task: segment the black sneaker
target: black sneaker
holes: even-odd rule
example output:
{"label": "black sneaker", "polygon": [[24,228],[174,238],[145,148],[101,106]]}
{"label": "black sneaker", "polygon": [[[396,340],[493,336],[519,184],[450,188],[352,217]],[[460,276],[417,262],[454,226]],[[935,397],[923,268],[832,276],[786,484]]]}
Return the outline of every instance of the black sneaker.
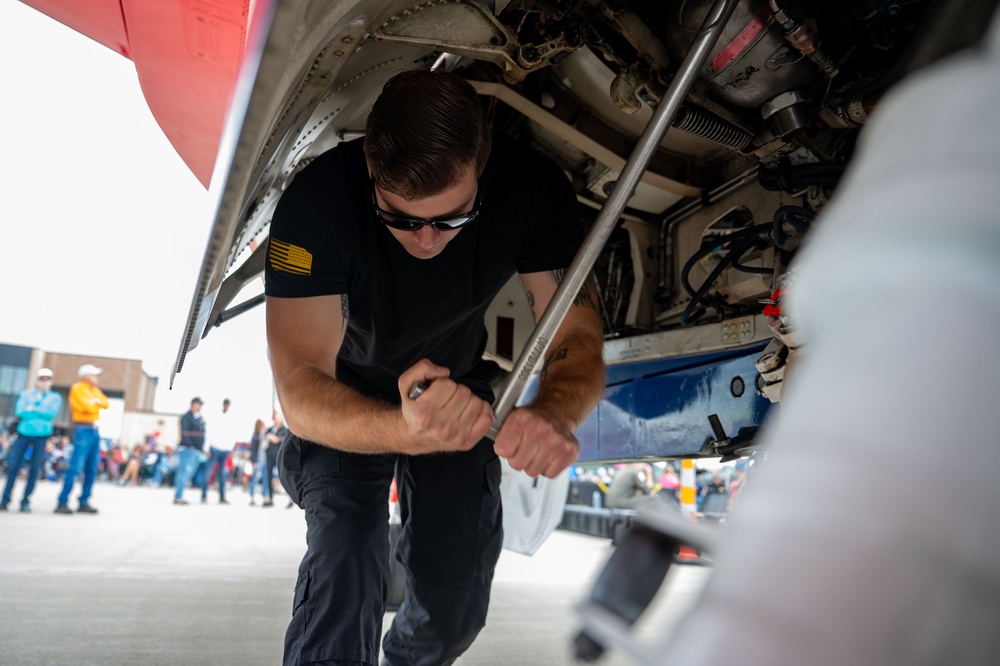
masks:
{"label": "black sneaker", "polygon": [[68,506],[64,504],[59,504],[54,511],[54,513],[61,514],[72,514],[73,512]]}
{"label": "black sneaker", "polygon": [[96,514],[98,511],[97,509],[88,504],[84,503],[85,504],[80,504],[77,510],[78,513]]}
{"label": "black sneaker", "polygon": [[30,506],[28,505],[22,505],[20,508],[20,512],[25,513],[30,513],[31,511]]}
{"label": "black sneaker", "polygon": [[221,500],[220,498],[219,504],[223,505],[227,505],[230,504],[229,501],[224,498],[222,498]]}
{"label": "black sneaker", "polygon": [[4,511],[4,512],[8,511],[8,505],[6,504],[0,504],[0,511]]}

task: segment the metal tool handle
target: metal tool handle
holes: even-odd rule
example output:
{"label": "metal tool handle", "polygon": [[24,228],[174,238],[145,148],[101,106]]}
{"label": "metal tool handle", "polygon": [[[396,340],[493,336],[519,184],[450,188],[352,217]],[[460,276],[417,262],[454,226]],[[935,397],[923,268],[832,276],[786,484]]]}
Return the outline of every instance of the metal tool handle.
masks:
{"label": "metal tool handle", "polygon": [[524,390],[538,363],[542,358],[625,208],[647,166],[675,117],[735,7],[736,0],[716,0],[704,21],[677,73],[627,161],[609,197],[560,285],[533,332],[532,341],[522,352],[494,405],[494,421],[486,436],[494,441],[503,422]]}

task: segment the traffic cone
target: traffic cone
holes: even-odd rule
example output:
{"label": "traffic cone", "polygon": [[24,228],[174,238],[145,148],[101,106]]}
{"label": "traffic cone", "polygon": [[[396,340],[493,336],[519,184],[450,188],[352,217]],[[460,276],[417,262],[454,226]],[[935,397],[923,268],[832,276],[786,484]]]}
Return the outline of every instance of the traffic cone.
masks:
{"label": "traffic cone", "polygon": [[390,524],[399,524],[401,520],[396,481],[394,477],[391,482],[389,494],[389,520]]}
{"label": "traffic cone", "polygon": [[392,612],[397,611],[403,601],[405,586],[405,569],[395,556],[396,547],[401,534],[401,519],[396,480],[393,478],[390,486],[388,507],[389,511],[389,538],[390,556],[389,560],[390,570],[390,595],[387,602],[387,611]]}
{"label": "traffic cone", "polygon": [[[680,486],[680,507],[682,514],[687,515],[691,522],[697,523],[696,506],[696,476],[694,459],[685,459],[681,461]],[[696,550],[682,543],[674,557],[674,563],[689,564],[703,564],[702,558]]]}
{"label": "traffic cone", "polygon": [[[675,564],[679,564],[708,565],[709,563],[697,550],[687,545],[682,543],[675,554],[673,560]],[[688,513],[689,518],[692,523],[698,523],[697,515],[693,510]]]}
{"label": "traffic cone", "polygon": [[[674,557],[674,563],[683,564],[692,564],[701,563],[701,557],[699,552],[684,543],[680,544],[677,552]],[[692,523],[698,523],[697,518],[695,513],[692,512],[688,514]]]}
{"label": "traffic cone", "polygon": [[675,556],[675,563],[692,563],[700,559],[699,553],[690,547],[682,544],[679,548],[678,552]]}

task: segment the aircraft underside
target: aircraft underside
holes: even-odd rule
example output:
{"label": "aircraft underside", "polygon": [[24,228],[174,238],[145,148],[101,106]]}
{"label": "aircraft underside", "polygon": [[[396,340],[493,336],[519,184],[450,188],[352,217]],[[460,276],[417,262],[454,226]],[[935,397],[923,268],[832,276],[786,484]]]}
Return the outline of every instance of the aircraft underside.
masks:
{"label": "aircraft underside", "polygon": [[[604,401],[579,432],[584,460],[735,455],[752,450],[753,436],[780,395],[785,367],[798,353],[793,314],[781,309],[781,294],[795,282],[789,266],[813,223],[817,224],[851,158],[856,137],[883,93],[910,71],[966,45],[979,35],[995,3],[847,3],[833,12],[825,3],[743,0],[728,2],[504,2],[431,0],[427,2],[278,2],[257,11],[269,19],[258,43],[250,40],[236,97],[220,154],[229,169],[215,173],[220,207],[176,369],[210,328],[262,300],[239,295],[261,273],[269,220],[279,196],[298,170],[336,143],[362,135],[366,114],[387,77],[408,68],[448,68],[470,79],[490,108],[496,134],[527,143],[553,157],[574,183],[587,225],[594,225],[628,167],[629,156],[647,144],[650,153],[592,266],[602,300],[609,379]],[[510,369],[532,336],[533,321],[515,287],[502,292],[487,315],[488,355]],[[673,106],[669,131],[649,141],[642,136],[656,108]],[[692,63],[705,16],[717,16],[713,47]]]}

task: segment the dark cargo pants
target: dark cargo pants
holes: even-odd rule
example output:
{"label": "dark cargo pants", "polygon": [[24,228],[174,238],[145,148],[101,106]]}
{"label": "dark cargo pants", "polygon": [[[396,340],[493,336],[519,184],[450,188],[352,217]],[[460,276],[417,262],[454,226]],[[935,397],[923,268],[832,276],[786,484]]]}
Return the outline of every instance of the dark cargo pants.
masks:
{"label": "dark cargo pants", "polygon": [[363,455],[340,452],[291,436],[283,443],[279,456],[280,479],[292,499],[306,511],[307,551],[300,566],[284,648],[285,666],[313,664],[377,664],[383,617],[390,591],[388,528],[388,495],[391,478],[396,475],[403,526],[396,553],[406,572],[405,596],[383,644],[386,659],[394,666],[450,664],[469,647],[485,623],[492,575],[501,548],[500,465],[489,440],[482,440],[471,452],[420,456]]}

